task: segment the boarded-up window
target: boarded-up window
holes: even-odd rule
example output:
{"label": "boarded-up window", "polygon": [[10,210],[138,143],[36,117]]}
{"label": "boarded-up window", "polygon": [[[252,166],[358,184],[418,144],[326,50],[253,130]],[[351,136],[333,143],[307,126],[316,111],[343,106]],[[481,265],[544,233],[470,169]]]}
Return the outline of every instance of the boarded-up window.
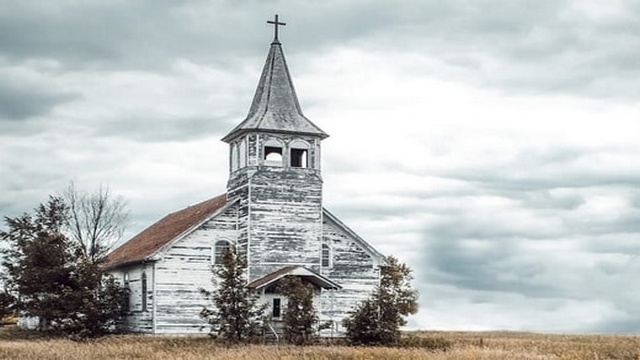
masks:
{"label": "boarded-up window", "polygon": [[322,244],[321,262],[321,266],[324,267],[330,267],[331,263],[331,251],[330,247],[326,244]]}
{"label": "boarded-up window", "polygon": [[246,166],[247,161],[246,156],[247,158],[247,153],[246,149],[247,147],[245,139],[242,139],[239,145],[239,167],[242,168]]}
{"label": "boarded-up window", "polygon": [[129,312],[130,308],[130,282],[129,273],[124,273],[123,278],[123,287],[129,292],[126,299],[123,304],[123,311],[125,312]]}
{"label": "boarded-up window", "polygon": [[274,298],[273,300],[272,313],[272,317],[275,318],[279,318],[281,315],[281,299],[279,298]]}
{"label": "boarded-up window", "polygon": [[238,152],[236,144],[232,144],[231,147],[231,155],[230,153],[231,159],[230,158],[231,165],[231,171],[234,171],[238,169]]}
{"label": "boarded-up window", "polygon": [[141,276],[141,298],[142,310],[143,312],[147,311],[147,278],[146,273],[143,272]]}
{"label": "boarded-up window", "polygon": [[215,243],[214,254],[214,264],[221,264],[222,262],[223,256],[225,251],[230,247],[230,243],[228,241],[224,240],[220,240]]}

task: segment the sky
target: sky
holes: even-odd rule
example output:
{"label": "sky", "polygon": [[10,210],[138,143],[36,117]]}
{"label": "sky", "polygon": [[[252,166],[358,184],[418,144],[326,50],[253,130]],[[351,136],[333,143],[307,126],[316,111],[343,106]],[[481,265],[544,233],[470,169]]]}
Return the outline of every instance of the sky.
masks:
{"label": "sky", "polygon": [[78,188],[92,191],[103,185],[127,201],[131,216],[128,234],[132,236],[166,214],[225,192],[228,173],[228,147],[219,140],[246,116],[273,34],[266,21],[280,14],[280,36],[303,112],[331,137],[323,141],[324,205],[381,252],[396,256],[413,269],[413,284],[420,293],[420,312],[409,319],[409,328],[444,330],[500,330],[585,333],[640,333],[640,45],[640,2],[619,0],[451,1],[410,0],[388,1],[340,0],[150,1],[0,0],[0,215],[14,218],[75,182]]}

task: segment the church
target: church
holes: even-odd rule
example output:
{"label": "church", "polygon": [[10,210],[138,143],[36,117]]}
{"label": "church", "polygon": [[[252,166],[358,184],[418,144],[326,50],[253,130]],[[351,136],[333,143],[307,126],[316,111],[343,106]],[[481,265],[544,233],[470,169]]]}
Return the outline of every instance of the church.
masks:
{"label": "church", "polygon": [[320,334],[326,336],[343,334],[342,321],[359,301],[368,297],[380,280],[380,267],[385,265],[385,257],[323,206],[323,185],[321,167],[321,141],[329,136],[303,115],[292,81],[278,36],[278,26],[282,25],[277,16],[273,22],[275,34],[247,117],[221,139],[229,145],[229,170],[226,193],[169,214],[153,224],[110,253],[105,261],[105,269],[130,290],[129,309],[123,326],[126,331],[155,334],[185,334],[202,333],[206,323],[199,315],[203,307],[213,305],[201,295],[200,289],[212,289],[212,266],[219,262],[225,247],[234,246],[240,255],[246,257],[248,282],[260,295],[260,300],[268,306],[267,313],[275,329],[286,308],[286,298],[276,292],[278,281],[286,276],[297,276],[314,287],[314,303],[320,323],[330,322],[333,326]]}

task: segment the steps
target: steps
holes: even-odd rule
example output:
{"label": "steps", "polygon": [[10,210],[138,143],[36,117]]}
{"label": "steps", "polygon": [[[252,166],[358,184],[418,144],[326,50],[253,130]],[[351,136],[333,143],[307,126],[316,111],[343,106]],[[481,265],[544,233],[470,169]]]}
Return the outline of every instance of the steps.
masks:
{"label": "steps", "polygon": [[282,332],[277,330],[278,326],[274,327],[275,326],[271,323],[265,323],[263,330],[263,339],[264,343],[269,344],[279,344],[282,338]]}

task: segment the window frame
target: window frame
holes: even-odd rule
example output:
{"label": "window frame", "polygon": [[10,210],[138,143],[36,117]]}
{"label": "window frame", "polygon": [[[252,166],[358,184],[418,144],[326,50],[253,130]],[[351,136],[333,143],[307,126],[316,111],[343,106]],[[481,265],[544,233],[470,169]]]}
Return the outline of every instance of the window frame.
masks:
{"label": "window frame", "polygon": [[239,168],[243,168],[246,167],[247,163],[247,142],[245,138],[242,138],[239,143],[238,146],[239,166]]}
{"label": "window frame", "polygon": [[123,310],[126,314],[131,312],[131,297],[130,276],[128,271],[123,273],[123,288],[127,290],[127,294],[126,299],[123,303]]}
{"label": "window frame", "polygon": [[[222,256],[224,252],[224,249],[229,249],[232,245],[231,241],[224,239],[219,239],[214,243],[213,248],[213,252],[211,261],[213,265],[217,265],[221,264]],[[220,246],[218,245],[225,242],[226,246]],[[221,249],[219,253],[218,252],[219,247]]]}
{"label": "window frame", "polygon": [[[285,148],[284,143],[280,140],[275,138],[271,138],[264,142],[262,149],[262,154],[261,161],[263,165],[267,166],[280,167],[284,167],[285,161]],[[267,160],[268,155],[273,154],[273,153],[277,154],[281,157],[277,160]]]}
{"label": "window frame", "polygon": [[234,142],[231,146],[230,157],[230,164],[231,172],[233,172],[239,169],[238,148],[237,144],[235,143]]}
{"label": "window frame", "polygon": [[148,304],[147,301],[147,293],[148,289],[147,278],[146,272],[143,271],[141,275],[141,311],[146,313]]}
{"label": "window frame", "polygon": [[272,300],[272,317],[278,319],[282,317],[282,303],[281,298],[275,296]]}
{"label": "window frame", "polygon": [[[289,167],[294,168],[299,168],[303,169],[306,168],[310,168],[310,148],[309,144],[301,140],[295,140],[290,143],[288,151],[289,155],[288,163]],[[296,165],[293,165],[295,161]]]}
{"label": "window frame", "polygon": [[[333,261],[332,251],[331,247],[328,244],[324,243],[321,246],[321,259],[320,257],[321,263],[321,268],[331,268],[333,265]],[[326,261],[326,266],[325,263],[325,259]]]}

